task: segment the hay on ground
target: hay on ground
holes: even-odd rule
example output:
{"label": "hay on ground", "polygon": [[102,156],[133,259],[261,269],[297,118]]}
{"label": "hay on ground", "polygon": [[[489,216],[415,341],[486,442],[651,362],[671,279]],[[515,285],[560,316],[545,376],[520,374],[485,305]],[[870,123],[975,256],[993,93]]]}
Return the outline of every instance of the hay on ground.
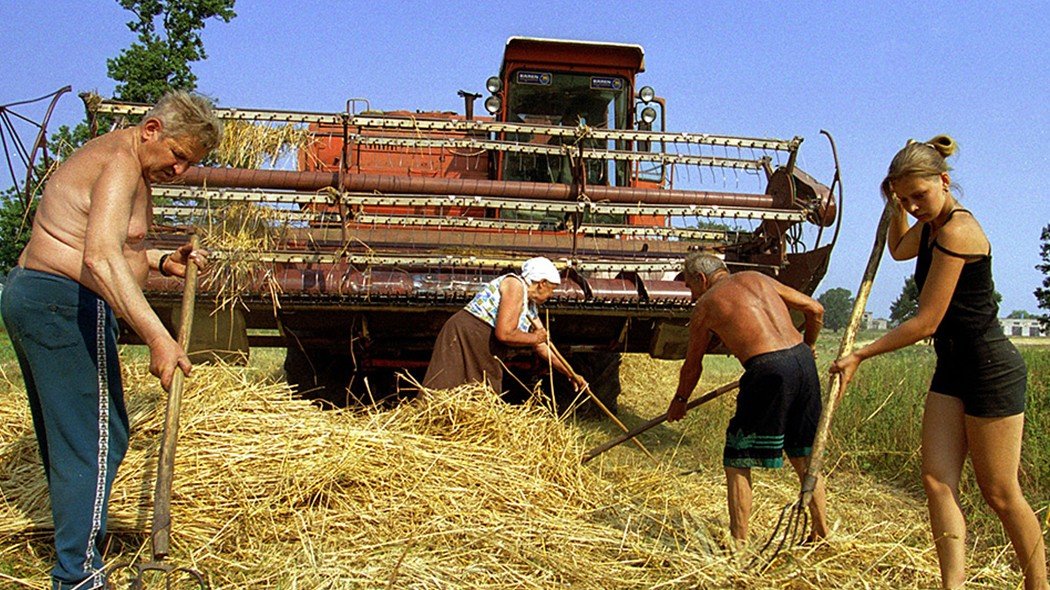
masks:
{"label": "hay on ground", "polygon": [[[486,388],[467,386],[430,395],[389,411],[322,410],[293,396],[286,385],[259,378],[248,368],[197,366],[187,382],[176,463],[173,502],[172,562],[205,572],[213,588],[837,588],[923,588],[937,585],[937,563],[930,550],[922,503],[865,482],[830,483],[834,536],[828,544],[789,550],[763,573],[742,568],[749,556],[734,558],[721,548],[725,526],[724,483],[719,468],[683,476],[666,461],[659,467],[623,449],[581,467],[581,426],[561,421],[541,405],[508,406]],[[0,434],[0,560],[29,546],[34,554],[8,577],[40,588],[47,583],[50,518],[45,485],[20,382],[0,394],[0,417],[7,426]],[[106,557],[112,563],[149,555],[148,530],[164,399],[144,363],[126,364],[126,386],[133,442],[113,489],[109,525],[117,540]],[[757,481],[753,528],[758,536],[767,533],[781,506],[797,496],[797,480],[763,475]],[[977,562],[976,587],[1001,588],[1016,578],[1003,555]]]}

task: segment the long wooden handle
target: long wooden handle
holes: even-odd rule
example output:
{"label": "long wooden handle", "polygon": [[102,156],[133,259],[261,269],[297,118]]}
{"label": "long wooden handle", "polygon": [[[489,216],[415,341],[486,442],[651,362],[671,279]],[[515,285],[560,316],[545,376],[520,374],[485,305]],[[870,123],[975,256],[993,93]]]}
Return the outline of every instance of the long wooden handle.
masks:
{"label": "long wooden handle", "polygon": [[[643,424],[636,427],[625,434],[593,448],[584,453],[581,463],[586,463],[606,451],[666,421],[669,413],[665,413]],[[738,379],[710,391],[700,397],[689,401],[686,406],[687,411],[699,406],[739,387],[739,379]]]}
{"label": "long wooden handle", "polygon": [[[151,541],[154,561],[159,561],[168,556],[171,525],[170,511],[176,443],[179,425],[179,416],[184,383],[184,375],[180,367],[176,366],[168,396],[160,450],[154,499],[154,509],[151,533]],[[187,259],[185,281],[181,309],[181,319],[178,337],[178,342],[184,351],[188,350],[189,339],[192,327],[197,281],[197,265]],[[195,233],[189,239],[195,251],[198,245],[198,237]]]}
{"label": "long wooden handle", "polygon": [[[623,424],[593,392],[588,384],[584,388],[584,392],[588,394],[593,402],[615,423],[626,433],[630,430]],[[572,374],[573,379],[577,379],[579,376],[561,353],[548,338],[546,343],[550,351]],[[654,455],[636,438],[630,437],[634,444],[646,454],[653,462],[658,462]],[[542,329],[543,327],[537,318],[529,318],[534,328]]]}
{"label": "long wooden handle", "polygon": [[[885,246],[887,230],[893,214],[889,204],[884,209],[877,228],[874,244],[854,303],[849,321],[845,329],[836,359],[852,351],[860,324],[881,258]],[[824,454],[832,417],[841,394],[842,383],[840,374],[836,373],[830,376],[827,401],[824,405],[806,473],[802,483],[801,496],[801,503],[804,507],[809,503],[823,466]]]}

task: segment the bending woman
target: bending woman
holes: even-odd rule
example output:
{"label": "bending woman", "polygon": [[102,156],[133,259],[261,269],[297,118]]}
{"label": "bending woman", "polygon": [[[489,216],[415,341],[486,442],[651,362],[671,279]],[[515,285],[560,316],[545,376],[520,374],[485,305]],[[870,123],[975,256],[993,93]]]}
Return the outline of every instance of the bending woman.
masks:
{"label": "bending woman", "polygon": [[[832,363],[831,372],[841,373],[844,388],[863,360],[933,337],[937,363],[926,400],[922,426],[922,476],[944,589],[961,587],[965,579],[965,522],[959,501],[959,483],[965,458],[969,454],[983,498],[999,517],[1011,541],[1024,574],[1025,589],[1047,589],[1044,541],[1038,520],[1021,492],[1018,476],[1025,407],[1026,369],[1023,359],[1001,330],[992,276],[990,243],[978,222],[954,197],[946,158],[956,151],[956,142],[942,134],[925,143],[910,141],[893,159],[880,190],[895,214],[887,231],[887,245],[894,260],[917,259],[915,279],[920,291],[917,314],[880,338]],[[906,215],[916,218],[916,223],[910,226]]]}
{"label": "bending woman", "polygon": [[[528,259],[523,265],[521,274],[506,274],[491,281],[478,293],[466,307],[455,314],[446,322],[439,334],[423,383],[424,387],[431,389],[447,389],[471,382],[487,383],[498,393],[502,392],[503,369],[499,357],[504,356],[511,346],[531,346],[538,355],[572,380],[574,376],[572,370],[551,353],[547,343],[547,332],[541,327],[532,328],[532,319],[538,319],[537,306],[547,301],[561,280],[555,265],[544,256]],[[574,384],[579,391],[587,383],[576,375]]]}

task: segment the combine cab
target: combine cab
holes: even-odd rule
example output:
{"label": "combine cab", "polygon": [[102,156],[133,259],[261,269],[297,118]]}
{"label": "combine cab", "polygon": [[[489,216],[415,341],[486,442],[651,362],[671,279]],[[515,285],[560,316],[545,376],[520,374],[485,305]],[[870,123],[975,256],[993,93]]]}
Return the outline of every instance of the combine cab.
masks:
{"label": "combine cab", "polygon": [[[179,230],[193,226],[203,233],[217,267],[202,287],[213,296],[198,318],[211,318],[212,326],[195,331],[195,348],[247,353],[251,346],[284,346],[288,380],[302,391],[316,391],[338,403],[393,395],[397,374],[422,375],[442,323],[491,278],[517,269],[528,256],[547,255],[562,271],[564,282],[542,310],[555,343],[613,408],[619,390],[618,369],[621,352],[639,352],[670,360],[684,357],[690,294],[680,276],[680,261],[689,250],[703,249],[722,255],[731,268],[760,270],[810,294],[824,274],[833,242],[821,245],[823,230],[837,221],[831,190],[794,166],[801,139],[756,138],[667,131],[667,102],[635,79],[645,69],[641,46],[512,37],[507,43],[500,73],[487,81],[486,116],[474,116],[475,101],[484,95],[464,93],[464,113],[373,111],[364,100],[350,99],[344,112],[329,113],[220,109],[231,137],[253,128],[300,139],[293,154],[277,149],[261,168],[206,166],[191,170],[178,186],[155,186],[158,243],[171,248],[185,240]],[[179,282],[156,275],[147,284],[147,296],[164,321],[177,325]],[[87,97],[89,116],[140,116],[147,107]],[[507,364],[518,379],[530,388],[546,372],[527,350]]]}

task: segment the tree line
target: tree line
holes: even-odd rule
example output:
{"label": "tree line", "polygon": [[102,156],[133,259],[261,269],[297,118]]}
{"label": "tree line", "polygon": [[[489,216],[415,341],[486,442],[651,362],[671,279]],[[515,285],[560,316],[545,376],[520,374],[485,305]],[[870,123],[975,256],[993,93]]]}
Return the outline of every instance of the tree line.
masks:
{"label": "tree line", "polygon": [[[847,326],[853,305],[854,299],[849,289],[838,287],[827,290],[816,299],[825,307],[824,324],[825,328],[837,331]],[[914,316],[918,310],[919,290],[913,274],[905,279],[901,292],[891,305],[888,322],[891,327],[898,325]],[[1050,310],[1050,223],[1041,232],[1041,257],[1043,262],[1035,267],[1045,275],[1041,288],[1037,288],[1034,293],[1040,309]],[[1050,315],[1037,315],[1024,310],[1014,310],[1005,317],[1013,319],[1035,318],[1040,320],[1044,331],[1050,330]],[[997,304],[1001,302],[1002,296],[997,290],[993,295]]]}

